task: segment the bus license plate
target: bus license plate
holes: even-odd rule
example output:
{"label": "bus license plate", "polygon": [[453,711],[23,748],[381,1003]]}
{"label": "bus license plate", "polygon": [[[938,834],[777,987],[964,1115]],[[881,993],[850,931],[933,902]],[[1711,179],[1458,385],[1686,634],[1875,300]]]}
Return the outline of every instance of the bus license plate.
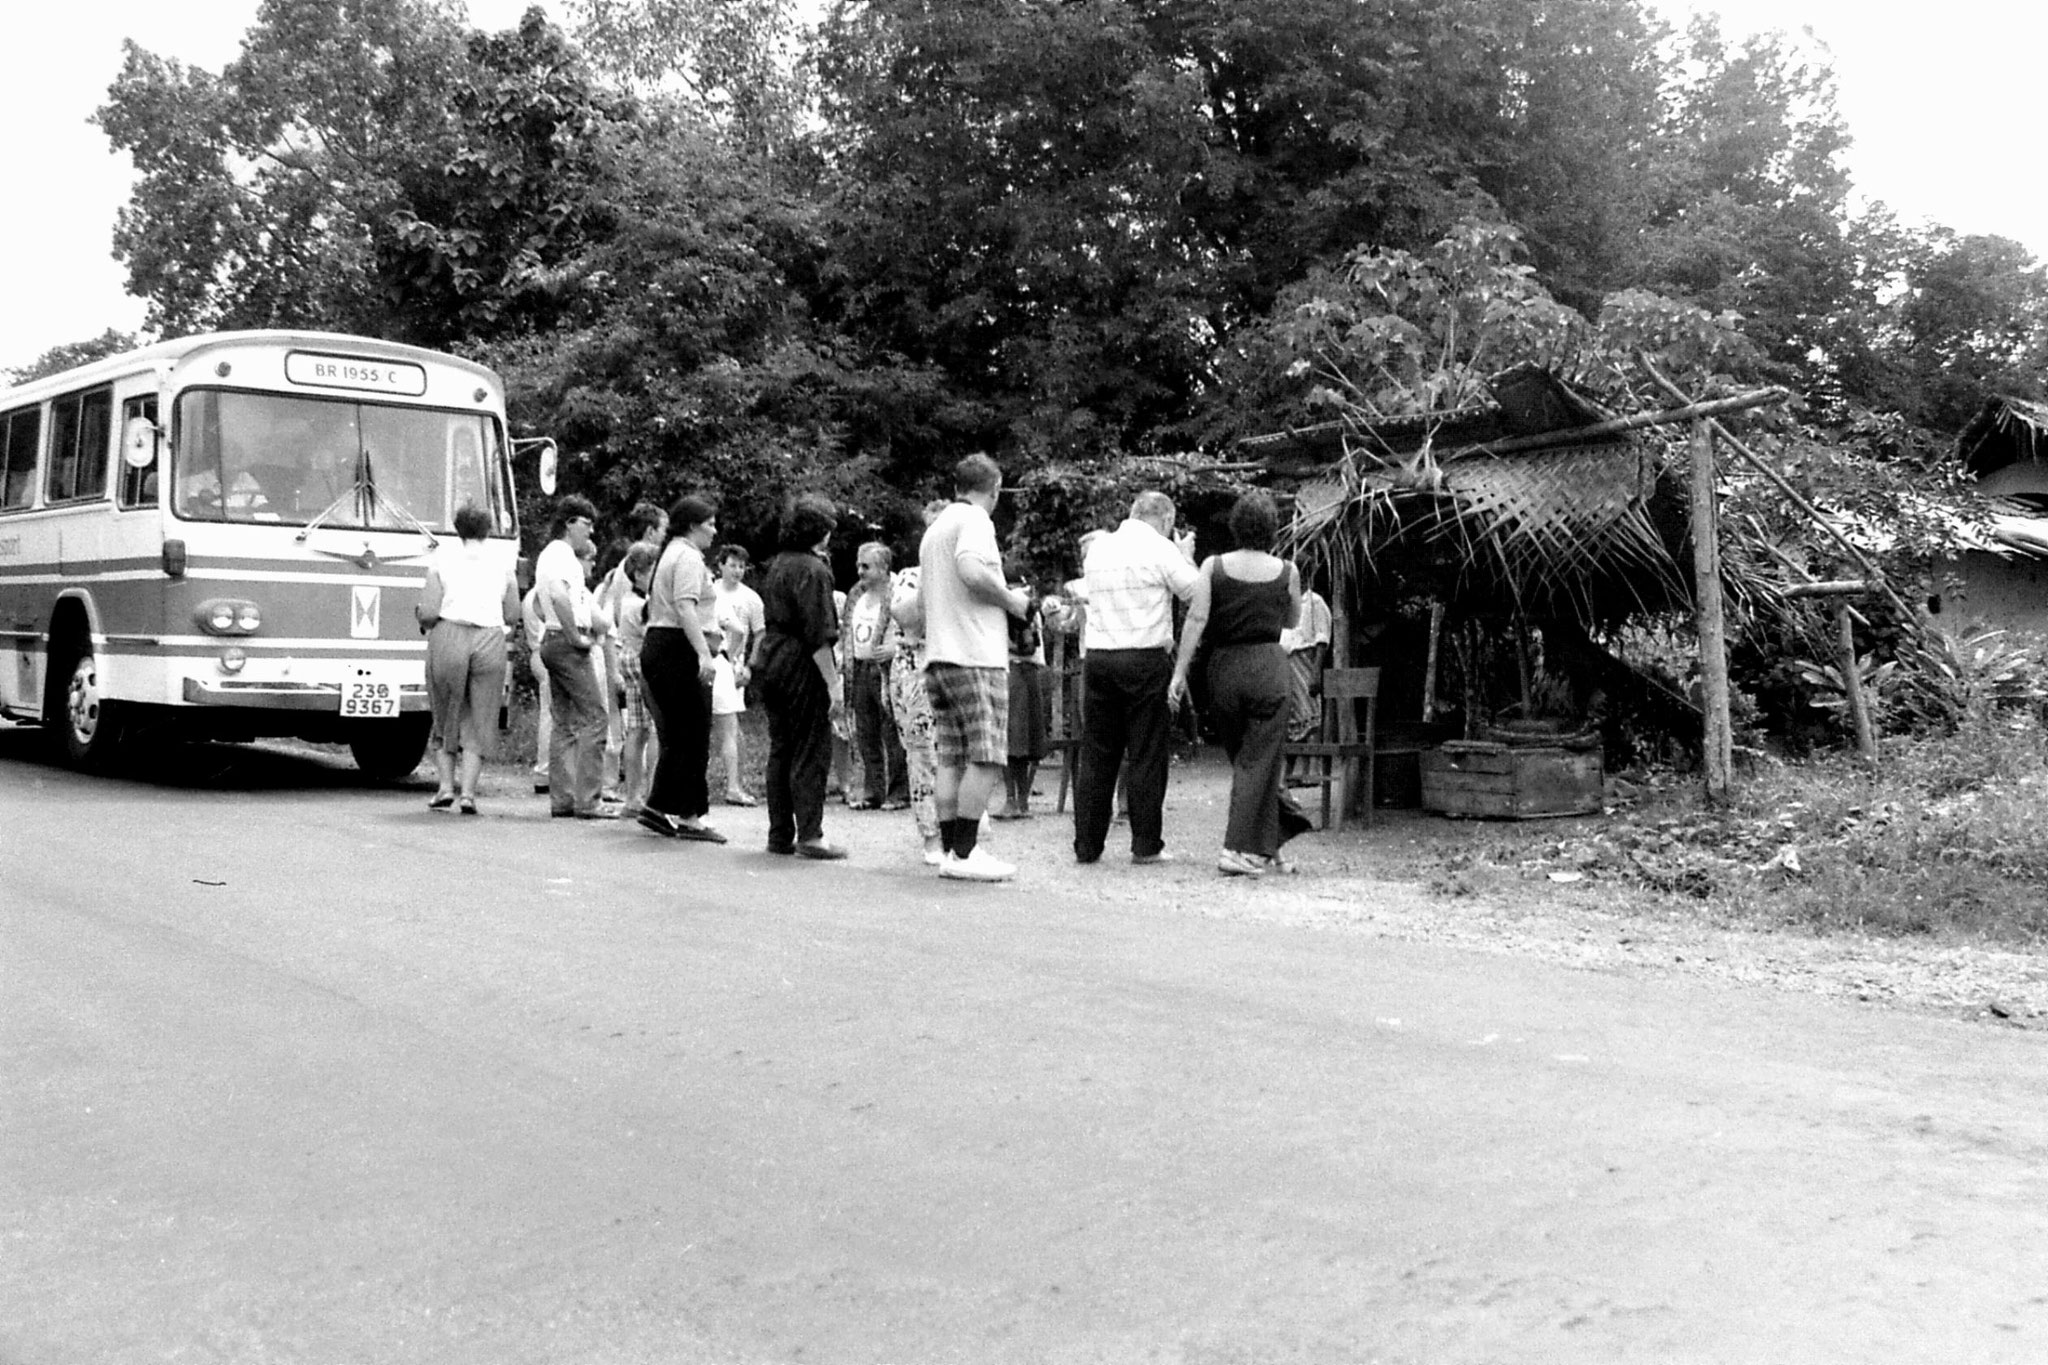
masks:
{"label": "bus license plate", "polygon": [[395,683],[364,676],[354,676],[343,679],[339,714],[346,718],[394,718],[400,714],[398,688]]}

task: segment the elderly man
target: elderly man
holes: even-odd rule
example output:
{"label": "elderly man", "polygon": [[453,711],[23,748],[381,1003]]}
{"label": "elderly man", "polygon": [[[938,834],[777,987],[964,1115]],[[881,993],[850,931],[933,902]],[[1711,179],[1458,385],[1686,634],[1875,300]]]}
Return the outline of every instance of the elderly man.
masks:
{"label": "elderly man", "polygon": [[920,546],[920,599],[927,656],[925,680],[931,708],[937,769],[935,798],[942,847],[939,875],[959,880],[1000,881],[1012,876],[1016,869],[978,846],[979,822],[1008,762],[1008,616],[1024,617],[1029,607],[1028,595],[1007,585],[991,518],[1002,484],[1000,468],[987,455],[976,453],[955,466],[955,500],[929,524]]}
{"label": "elderly man", "polygon": [[580,552],[591,543],[596,511],[586,499],[572,495],[560,499],[555,513],[555,536],[536,559],[535,607],[543,628],[538,652],[548,678],[553,723],[550,746],[548,782],[552,815],[588,819],[618,819],[618,808],[601,803],[601,777],[606,709],[591,651],[602,643],[604,621],[588,588]]}
{"label": "elderly man", "polygon": [[1150,864],[1168,860],[1163,841],[1163,805],[1170,757],[1171,716],[1166,693],[1172,673],[1173,600],[1188,601],[1199,577],[1192,561],[1192,535],[1174,540],[1175,507],[1165,494],[1147,490],[1134,500],[1129,518],[1088,547],[1083,572],[1088,612],[1083,629],[1082,722],[1075,791],[1075,854],[1081,864],[1096,863],[1103,851],[1111,822],[1118,771],[1128,759],[1126,785],[1134,863]]}
{"label": "elderly man", "polygon": [[910,805],[906,759],[889,702],[888,681],[897,644],[888,630],[893,589],[890,548],[878,541],[860,545],[856,559],[858,579],[842,607],[840,633],[846,701],[854,721],[866,789],[863,799],[848,802],[858,810],[902,810]]}

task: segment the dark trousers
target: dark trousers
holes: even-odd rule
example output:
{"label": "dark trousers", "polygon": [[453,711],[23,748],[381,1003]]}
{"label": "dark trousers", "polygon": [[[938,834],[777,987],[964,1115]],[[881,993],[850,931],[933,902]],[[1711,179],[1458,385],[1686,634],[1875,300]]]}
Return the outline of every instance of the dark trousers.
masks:
{"label": "dark trousers", "polygon": [[652,627],[647,630],[641,656],[644,696],[659,738],[659,754],[645,806],[654,811],[687,819],[702,818],[709,810],[707,775],[711,718],[710,686],[699,679],[699,657],[686,631],[675,627]]}
{"label": "dark trousers", "polygon": [[544,635],[538,652],[549,679],[552,726],[548,756],[550,802],[553,813],[587,813],[596,808],[601,792],[601,767],[607,715],[590,650],[577,648],[563,631],[549,629]]}
{"label": "dark trousers", "polygon": [[1082,862],[1094,862],[1103,851],[1111,822],[1118,772],[1127,762],[1126,785],[1133,855],[1150,856],[1163,850],[1163,807],[1170,757],[1171,726],[1166,694],[1172,671],[1171,658],[1163,648],[1138,650],[1090,650],[1083,664],[1083,712],[1075,790],[1075,853]]}
{"label": "dark trousers", "polygon": [[757,683],[768,720],[769,745],[764,782],[769,846],[787,848],[798,842],[815,842],[823,839],[823,809],[832,751],[830,695],[813,659],[797,642],[772,636],[764,643]]}
{"label": "dark trousers", "polygon": [[847,704],[852,712],[863,769],[866,799],[871,803],[909,802],[907,763],[889,700],[889,661],[855,659],[850,665]]}
{"label": "dark trousers", "polygon": [[1287,841],[1310,826],[1282,785],[1283,749],[1292,712],[1292,675],[1287,658],[1277,643],[1228,646],[1212,649],[1208,667],[1209,699],[1207,713],[1232,764],[1232,782],[1224,845],[1227,850],[1270,857]]}

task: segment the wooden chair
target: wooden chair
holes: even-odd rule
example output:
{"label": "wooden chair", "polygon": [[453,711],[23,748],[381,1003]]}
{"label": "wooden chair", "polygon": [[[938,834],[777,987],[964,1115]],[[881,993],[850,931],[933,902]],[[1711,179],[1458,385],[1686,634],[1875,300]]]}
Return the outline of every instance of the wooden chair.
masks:
{"label": "wooden chair", "polygon": [[[1318,739],[1287,742],[1282,753],[1289,759],[1305,759],[1314,766],[1307,780],[1321,788],[1322,829],[1342,829],[1352,801],[1363,792],[1363,820],[1369,827],[1374,819],[1374,803],[1377,707],[1380,673],[1379,667],[1343,668],[1330,667],[1321,673],[1322,713]],[[1363,703],[1363,726],[1359,726],[1359,704]],[[1333,823],[1333,787],[1336,792]]]}

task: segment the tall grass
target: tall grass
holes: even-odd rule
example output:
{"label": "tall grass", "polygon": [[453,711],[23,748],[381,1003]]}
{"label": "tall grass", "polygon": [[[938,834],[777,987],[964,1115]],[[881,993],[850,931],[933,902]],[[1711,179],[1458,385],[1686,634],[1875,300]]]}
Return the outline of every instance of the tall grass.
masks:
{"label": "tall grass", "polygon": [[2048,939],[2048,734],[2031,711],[1986,710],[1973,712],[1952,735],[1888,741],[1879,762],[1868,766],[1842,758],[1793,765],[1759,775],[1742,786],[1733,818],[1772,821],[1797,854],[1799,869],[1732,879],[1722,889],[1739,905],[1823,927],[1851,927],[1906,934],[1944,933],[2009,942],[2038,943]]}

